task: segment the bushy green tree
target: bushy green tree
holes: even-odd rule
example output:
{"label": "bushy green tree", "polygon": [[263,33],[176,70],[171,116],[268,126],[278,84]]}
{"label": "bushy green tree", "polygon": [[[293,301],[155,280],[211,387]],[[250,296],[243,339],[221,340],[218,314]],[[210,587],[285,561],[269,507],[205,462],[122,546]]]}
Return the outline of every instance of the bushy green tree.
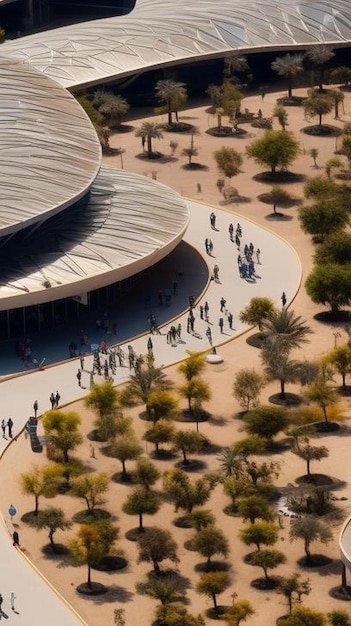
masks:
{"label": "bushy green tree", "polygon": [[42,417],[42,422],[44,429],[50,440],[50,444],[57,450],[62,453],[63,459],[66,464],[69,460],[69,452],[75,449],[83,440],[82,436],[78,430],[78,428],[81,422],[80,416],[75,412],[64,412],[58,409],[47,411]]}
{"label": "bushy green tree", "polygon": [[281,130],[267,130],[262,138],[253,141],[247,148],[247,156],[254,159],[260,166],[268,166],[273,174],[278,168],[282,169],[286,169],[294,162],[298,155],[300,148],[299,142],[295,138],[292,133]]}
{"label": "bushy green tree", "polygon": [[219,529],[213,526],[209,526],[200,530],[191,541],[191,546],[194,551],[198,553],[207,560],[207,566],[210,565],[212,557],[216,555],[220,555],[227,557],[229,550],[229,543],[222,530]]}
{"label": "bushy green tree", "polygon": [[229,587],[230,583],[230,578],[228,572],[208,572],[203,574],[200,579],[196,586],[196,590],[199,594],[204,595],[211,598],[213,602],[214,609],[216,613],[218,612],[217,595],[222,593]]}
{"label": "bushy green tree", "polygon": [[245,323],[253,326],[258,325],[259,330],[262,331],[263,324],[264,320],[268,318],[270,314],[274,312],[275,306],[272,300],[266,297],[253,297],[250,301],[247,307],[239,313],[239,318],[242,323]]}
{"label": "bushy green tree", "polygon": [[304,543],[304,549],[307,563],[311,562],[312,558],[310,547],[313,542],[318,541],[324,544],[329,543],[332,538],[332,533],[327,523],[322,521],[315,517],[308,515],[293,519],[291,522],[290,531],[290,540],[302,539]]}
{"label": "bushy green tree", "polygon": [[281,551],[274,549],[263,549],[265,550],[256,551],[250,555],[250,564],[262,568],[264,573],[264,576],[267,582],[270,581],[269,571],[276,568],[281,564],[285,563],[286,559],[285,555]]}
{"label": "bushy green tree", "polygon": [[307,278],[305,284],[306,292],[314,303],[318,304],[329,305],[331,312],[335,314],[339,311],[341,307],[349,305],[351,300],[351,268],[348,266],[344,266],[333,263],[328,263],[325,265],[319,265],[315,266]]}
{"label": "bushy green tree", "polygon": [[260,521],[252,524],[248,524],[239,531],[239,538],[247,546],[255,545],[258,551],[260,551],[262,545],[271,546],[277,542],[278,538],[278,527],[273,522],[265,521]]}
{"label": "bushy green tree", "polygon": [[337,346],[325,356],[325,361],[333,366],[333,367],[342,378],[342,387],[346,387],[346,376],[351,373],[351,347],[347,344],[339,346]]}
{"label": "bushy green tree", "polygon": [[160,453],[160,445],[171,442],[173,438],[175,431],[175,426],[167,420],[161,419],[155,424],[151,427],[147,429],[143,436],[144,440],[151,443],[155,445],[156,454]]}
{"label": "bushy green tree", "polygon": [[302,595],[308,595],[311,591],[311,585],[309,579],[301,580],[300,575],[301,574],[295,573],[288,577],[281,577],[279,581],[278,585],[276,589],[277,593],[284,596],[287,602],[288,607],[289,615],[291,615],[295,604],[300,604]]}
{"label": "bushy green tree", "polygon": [[181,509],[189,513],[193,512],[194,507],[201,506],[206,503],[210,496],[212,490],[215,486],[210,476],[205,475],[192,482],[187,473],[179,469],[173,469],[165,471],[163,478],[163,483],[166,499],[174,504],[176,512]]}
{"label": "bushy green tree", "polygon": [[85,474],[76,478],[72,481],[71,495],[83,499],[85,502],[89,511],[93,511],[98,506],[104,504],[105,500],[104,496],[108,489],[110,478],[107,473],[103,472],[98,473]]}
{"label": "bushy green tree", "polygon": [[320,461],[324,458],[327,458],[329,455],[328,449],[324,446],[315,446],[311,445],[308,437],[302,438],[304,439],[298,438],[297,443],[292,446],[292,452],[301,458],[306,462],[306,470],[307,476],[311,476],[310,466],[312,461]]}
{"label": "bushy green tree", "polygon": [[258,407],[248,412],[245,416],[245,427],[249,434],[257,435],[267,441],[267,445],[271,445],[275,436],[281,431],[284,431],[288,424],[288,413],[284,407],[273,407],[269,405],[263,405],[265,406]]}
{"label": "bushy green tree", "polygon": [[329,236],[340,233],[344,230],[349,223],[350,217],[348,210],[335,199],[320,200],[318,203],[312,205],[298,208],[298,217],[301,227],[304,232],[313,236],[323,243]]}
{"label": "bushy green tree", "polygon": [[129,515],[136,515],[139,519],[139,531],[140,533],[144,531],[143,520],[143,515],[152,515],[156,514],[160,507],[160,499],[154,492],[146,490],[141,487],[137,487],[130,492],[122,508],[125,513]]}
{"label": "bushy green tree", "polygon": [[52,464],[40,467],[36,465],[29,471],[20,475],[20,482],[22,494],[34,496],[35,504],[34,514],[37,516],[39,512],[39,500],[41,496],[48,498],[52,498],[56,495],[60,482],[61,470],[59,466]]}
{"label": "bushy green tree", "polygon": [[66,519],[64,510],[62,508],[54,507],[48,507],[41,511],[39,515],[33,518],[33,524],[36,528],[41,529],[46,529],[49,531],[48,536],[51,545],[54,550],[56,546],[54,540],[54,536],[57,530],[65,530],[71,527],[71,522]]}
{"label": "bushy green tree", "polygon": [[233,148],[227,147],[222,147],[214,152],[213,155],[218,169],[220,173],[230,180],[233,177],[238,175],[243,162],[243,159],[241,154]]}
{"label": "bushy green tree", "polygon": [[156,573],[160,572],[160,563],[165,560],[169,560],[173,563],[178,563],[179,559],[177,555],[177,544],[173,539],[170,531],[160,528],[155,527],[148,529],[147,533],[142,534],[138,539],[138,547],[139,551],[138,562],[143,562],[152,563],[153,568]]}

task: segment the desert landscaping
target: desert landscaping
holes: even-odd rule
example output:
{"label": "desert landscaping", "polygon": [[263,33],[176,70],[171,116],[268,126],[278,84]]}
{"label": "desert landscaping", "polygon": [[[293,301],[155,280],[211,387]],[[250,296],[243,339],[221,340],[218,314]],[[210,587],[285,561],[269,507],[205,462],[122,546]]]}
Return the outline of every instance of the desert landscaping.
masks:
{"label": "desert landscaping", "polygon": [[[185,599],[181,597],[181,605],[193,616],[201,615],[206,626],[211,624],[240,600],[248,600],[254,613],[247,616],[247,624],[273,626],[278,618],[288,614],[286,598],[279,592],[277,577],[290,577],[298,572],[301,581],[309,580],[310,592],[301,596],[302,606],[327,614],[336,609],[347,611],[351,617],[351,602],[331,596],[330,590],[341,586],[342,567],[339,552],[339,536],[342,525],[351,513],[349,483],[351,468],[348,437],[351,432],[350,398],[341,391],[341,375],[335,371],[327,383],[335,394],[327,404],[330,420],[338,425],[337,430],[312,429],[299,434],[300,442],[324,449],[319,460],[311,461],[311,472],[331,479],[332,491],[326,490],[329,509],[318,518],[327,525],[331,536],[327,542],[313,541],[310,552],[321,557],[318,562],[306,562],[303,539],[291,540],[290,532],[296,520],[306,513],[288,508],[286,498],[293,494],[313,504],[296,480],[306,475],[306,461],[297,454],[292,427],[309,422],[323,422],[323,410],[306,393],[307,385],[287,381],[286,389],[293,404],[278,402],[279,378],[266,382],[258,394],[259,407],[280,407],[289,423],[274,436],[274,442],[250,458],[257,465],[264,463],[271,468],[268,525],[274,526],[275,540],[263,547],[284,555],[268,573],[273,584],[251,583],[263,577],[262,567],[254,566],[247,556],[255,551],[255,545],[246,545],[238,536],[251,522],[243,519],[224,489],[225,481],[236,474],[224,469],[225,450],[248,436],[244,407],[232,393],[237,372],[246,368],[264,374],[260,350],[248,340],[258,329],[252,328],[240,336],[219,346],[223,362],[213,365],[205,363],[200,377],[210,393],[209,399],[204,398],[198,430],[207,440],[201,451],[189,453],[190,463],[184,463],[180,445],[177,452],[158,454],[154,454],[154,445],[143,437],[153,423],[145,419],[145,405],[124,406],[121,410],[129,428],[123,436],[135,440],[140,453],[126,463],[127,478],[121,476],[121,462],[106,450],[111,442],[97,441],[92,433],[96,427],[96,412],[82,400],[62,407],[61,411],[79,414],[82,439],[69,455],[82,461],[85,477],[104,472],[109,478],[107,489],[96,508],[109,512],[112,524],[119,529],[118,538],[111,552],[124,567],[106,572],[92,566],[92,582],[103,584],[105,593],[97,594],[78,593],[77,587],[86,581],[88,567],[76,563],[69,551],[56,553],[44,548],[48,543],[48,529],[39,530],[19,518],[34,509],[34,496],[22,493],[20,477],[36,465],[40,468],[52,462],[45,453],[33,454],[24,431],[1,458],[2,485],[0,507],[5,517],[9,501],[15,501],[19,514],[16,525],[22,551],[88,624],[114,625],[114,610],[122,609],[126,625],[148,626],[155,623],[156,610],[161,602],[140,591],[139,584],[148,581],[153,563],[138,560],[138,544],[131,530],[138,527],[138,515],[127,514],[123,508],[133,488],[133,473],[140,458],[152,461],[158,472],[152,490],[159,504],[154,514],[142,517],[145,528],[155,527],[169,531],[177,546],[175,560],[161,561],[161,579],[166,569],[176,571],[179,589],[184,587]],[[146,120],[166,123],[166,114],[156,116],[151,110],[130,111],[127,119],[128,131],[115,133],[110,138],[111,148],[122,148],[123,153],[104,157],[105,164],[143,174],[173,188],[186,198],[212,207],[218,217],[222,211],[232,214],[234,225],[244,217],[283,238],[296,250],[302,265],[302,284],[293,300],[287,290],[288,306],[311,330],[299,347],[293,348],[290,357],[301,362],[319,363],[332,349],[348,343],[347,315],[333,320],[318,315],[331,307],[313,303],[303,286],[312,269],[317,244],[302,230],[298,216],[299,208],[312,202],[304,198],[304,186],[310,178],[321,176],[327,179],[326,165],[341,145],[341,137],[308,135],[301,130],[317,121],[305,118],[303,106],[287,106],[287,128],[299,143],[299,153],[288,170],[296,175],[279,183],[293,199],[273,213],[272,207],[258,198],[272,189],[272,183],[260,176],[263,168],[246,155],[246,149],[255,140],[264,136],[265,129],[244,122],[239,126],[247,132],[223,137],[213,136],[205,131],[216,125],[216,115],[209,110],[210,102],[205,96],[202,102],[188,102],[179,114],[179,120],[197,128],[196,134],[163,132],[161,138],[153,141],[155,149],[164,155],[158,159],[146,159],[136,132]],[[188,524],[174,523],[188,511],[176,508],[165,494],[164,472],[172,472],[177,467],[192,483],[207,476],[211,486],[209,497],[201,508],[212,513],[214,528],[221,530],[228,544],[221,554],[213,554],[214,571],[222,572],[223,592],[218,594],[219,617],[214,610],[212,598],[199,592],[197,585],[207,570],[205,557],[189,546],[197,531]],[[225,198],[217,183],[222,176],[218,171],[213,153],[225,146],[237,150],[243,157],[239,173],[224,187],[233,186],[238,193]],[[172,385],[170,393],[178,400],[178,416],[171,420],[175,430],[197,431],[196,421],[183,419],[188,401],[178,392],[185,378],[176,364],[163,370]],[[271,118],[278,99],[287,93],[283,84],[280,91],[267,90],[265,94],[253,93],[244,98],[240,107],[264,118]],[[39,511],[51,505],[63,509],[68,521],[85,509],[84,499],[62,490],[52,498],[39,497]],[[351,92],[347,90],[337,120],[333,110],[323,117],[323,122],[342,131],[344,124],[351,121]],[[79,521],[74,521],[69,528],[55,532],[55,543],[68,546],[79,531]],[[192,140],[198,152],[192,159],[199,167],[184,168],[189,159],[181,154]],[[340,156],[342,164],[333,173],[348,168],[346,156]],[[306,96],[306,88],[294,89],[295,96]],[[247,457],[241,455],[240,478]],[[280,130],[277,118],[273,117],[273,130]],[[320,624],[324,622],[300,621],[293,624]],[[321,483],[315,493],[324,493],[325,484]],[[44,436],[43,424],[39,421],[39,435]],[[237,624],[239,618],[234,616],[229,624]]]}

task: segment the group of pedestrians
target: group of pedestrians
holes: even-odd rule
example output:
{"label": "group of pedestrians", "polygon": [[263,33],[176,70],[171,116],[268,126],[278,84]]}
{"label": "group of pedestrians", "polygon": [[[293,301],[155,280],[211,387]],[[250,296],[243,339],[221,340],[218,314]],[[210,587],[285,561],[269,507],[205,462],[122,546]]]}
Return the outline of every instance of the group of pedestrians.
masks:
{"label": "group of pedestrians", "polygon": [[[54,409],[58,408],[59,406],[60,399],[61,397],[58,391],[57,390],[55,394],[53,391],[50,395],[49,400],[50,400],[51,408]],[[35,412],[35,403],[37,403],[37,401],[36,400],[33,406]],[[36,411],[38,411],[38,405],[36,408]],[[37,415],[37,413],[35,413],[35,418]]]}
{"label": "group of pedestrians", "polygon": [[6,428],[8,432],[8,437],[11,438],[13,437],[12,433],[13,425],[13,421],[11,417],[6,421],[4,420],[6,419],[2,419],[1,423],[1,427],[3,436],[6,440]]}

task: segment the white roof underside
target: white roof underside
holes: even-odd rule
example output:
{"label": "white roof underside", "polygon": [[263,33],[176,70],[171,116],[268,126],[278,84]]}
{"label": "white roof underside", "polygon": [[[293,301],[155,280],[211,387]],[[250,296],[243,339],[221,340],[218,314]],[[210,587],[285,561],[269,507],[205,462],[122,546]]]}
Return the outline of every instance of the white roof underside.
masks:
{"label": "white roof underside", "polygon": [[[12,307],[30,303],[30,294],[34,294],[36,301],[49,301],[87,291],[126,278],[151,265],[170,252],[182,238],[189,221],[188,206],[181,196],[169,188],[146,177],[123,170],[117,170],[103,166],[91,188],[89,202],[84,211],[84,219],[70,210],[57,218],[58,224],[53,235],[52,225],[42,225],[42,232],[37,234],[43,243],[47,241],[47,250],[40,252],[32,245],[21,248],[14,258],[8,258],[8,268],[2,260],[0,272],[0,309],[8,308],[10,298]],[[50,281],[51,289],[45,288],[44,281]],[[50,244],[55,241],[55,248]]]}
{"label": "white roof underside", "polygon": [[65,86],[86,85],[132,74],[142,70],[165,65],[228,54],[235,49],[245,52],[263,49],[272,50],[302,48],[321,43],[344,45],[351,43],[351,19],[350,0],[309,0],[292,2],[288,0],[163,0],[137,0],[136,6],[130,14],[73,25],[25,37],[2,44],[3,52],[31,65]]}
{"label": "white roof underside", "polygon": [[0,58],[0,237],[47,218],[61,210],[84,194],[96,176],[101,162],[101,148],[94,129],[88,117],[74,98],[58,84],[36,70],[13,59]]}

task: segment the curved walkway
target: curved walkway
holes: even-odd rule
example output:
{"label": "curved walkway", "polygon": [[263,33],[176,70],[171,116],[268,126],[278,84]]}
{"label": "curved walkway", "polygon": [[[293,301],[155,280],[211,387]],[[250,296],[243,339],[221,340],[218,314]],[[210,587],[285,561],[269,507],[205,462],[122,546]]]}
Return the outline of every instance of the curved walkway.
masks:
{"label": "curved walkway", "polygon": [[[170,365],[185,358],[187,350],[206,350],[210,347],[205,333],[208,325],[199,315],[199,305],[207,299],[209,306],[209,314],[214,345],[218,346],[222,343],[236,337],[248,328],[238,322],[238,313],[253,296],[270,296],[279,307],[282,290],[287,294],[288,301],[292,300],[299,287],[301,278],[301,267],[298,257],[289,244],[268,231],[241,217],[242,245],[252,243],[261,250],[261,264],[256,266],[256,278],[251,281],[240,278],[237,261],[238,251],[236,245],[230,241],[228,229],[231,220],[236,228],[235,215],[216,210],[216,231],[210,228],[211,207],[189,201],[190,211],[190,224],[184,240],[202,253],[206,236],[211,239],[214,245],[213,256],[205,256],[211,273],[215,264],[219,266],[220,284],[211,280],[195,307],[195,334],[186,333],[187,312],[176,319],[183,327],[182,342],[171,348],[165,339],[170,323],[160,326],[161,334],[152,336],[156,364]],[[13,528],[8,514],[0,531],[0,551],[4,565],[0,570],[0,592],[4,598],[3,610],[13,622],[25,626],[32,623],[36,626],[74,626],[81,623],[78,617],[67,609],[63,603],[38,576],[11,544],[10,532]],[[14,422],[14,434],[20,432],[31,413],[34,400],[39,400],[39,414],[50,408],[49,399],[50,392],[59,389],[62,403],[68,403],[81,398],[89,389],[90,376],[88,371],[83,372],[82,382],[83,388],[78,387],[76,376],[79,361],[75,359],[65,363],[0,382],[2,401],[0,419],[11,416]],[[145,310],[142,302],[140,307],[128,321],[131,334],[137,337],[130,341],[137,354],[146,354],[147,335],[138,335],[145,327]],[[200,276],[189,267],[187,289],[191,284],[195,291],[199,280],[206,284],[206,276]],[[234,315],[233,330],[229,328],[227,319],[220,310],[220,300],[223,296],[226,300],[226,308]],[[128,379],[129,368],[117,368],[115,382],[119,383]],[[17,614],[11,611],[9,599],[11,591],[15,593]],[[219,332],[218,319],[223,316],[225,321],[224,333]],[[89,371],[92,367],[92,356],[87,356],[84,368]],[[0,445],[2,451],[8,442],[1,438]],[[182,290],[182,277],[178,287]],[[18,511],[18,519],[24,511]],[[14,439],[11,445],[17,445]]]}

